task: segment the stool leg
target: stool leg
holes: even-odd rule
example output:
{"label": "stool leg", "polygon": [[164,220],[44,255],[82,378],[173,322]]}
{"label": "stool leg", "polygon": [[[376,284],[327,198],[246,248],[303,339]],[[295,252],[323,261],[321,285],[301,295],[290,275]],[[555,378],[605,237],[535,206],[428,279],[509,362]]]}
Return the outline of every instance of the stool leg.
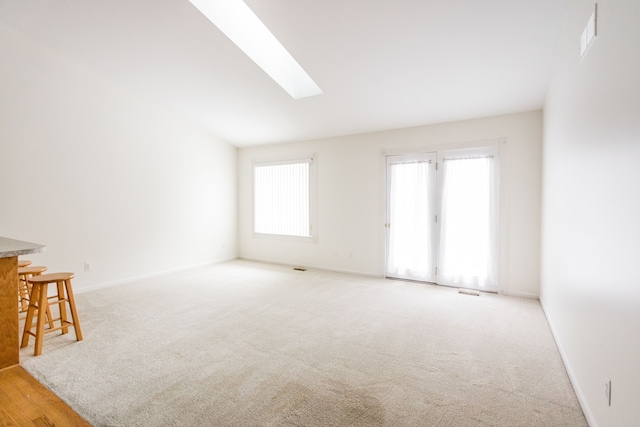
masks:
{"label": "stool leg", "polygon": [[67,314],[63,281],[56,282],[58,300],[58,304],[60,313],[61,325],[62,334],[67,334],[68,332]]}
{"label": "stool leg", "polygon": [[[52,329],[54,328],[54,322],[51,310],[49,305],[47,305],[46,309],[47,321],[49,328]],[[25,281],[27,285],[27,289],[30,296],[30,294],[29,281],[25,279]],[[32,276],[33,277],[38,276],[42,273],[37,273]]]}
{"label": "stool leg", "polygon": [[[20,312],[28,311],[29,302],[33,297],[37,302],[38,298],[31,295],[32,291],[31,289],[32,287],[29,282],[27,277],[25,275],[25,280],[21,280],[23,288],[26,294],[24,300],[26,304],[26,308]],[[55,327],[52,314],[49,304],[46,309],[47,321],[49,328],[52,329]],[[31,278],[37,276],[41,274],[34,274]]]}
{"label": "stool leg", "polygon": [[65,280],[65,285],[67,293],[72,320],[74,325],[74,329],[77,341],[81,341],[83,338],[79,319],[75,303],[75,300],[70,280]]}
{"label": "stool leg", "polygon": [[19,312],[24,312],[28,310],[28,304],[29,300],[28,297],[28,293],[26,285],[26,279],[24,276],[20,276],[18,281],[19,293],[19,306],[20,304]]}
{"label": "stool leg", "polygon": [[42,355],[42,347],[44,334],[45,314],[48,309],[48,298],[47,285],[42,286],[38,286],[41,288],[39,293],[38,310],[36,332],[35,343],[35,347],[34,356]]}
{"label": "stool leg", "polygon": [[34,314],[37,309],[37,302],[39,301],[39,297],[41,286],[36,285],[32,287],[27,315],[25,322],[21,345],[20,347],[23,348],[27,346],[29,342],[30,334],[27,332],[30,332],[33,326],[33,320]]}
{"label": "stool leg", "polygon": [[53,318],[54,320],[49,304],[47,304],[46,310],[47,322],[49,326],[50,330],[54,328],[54,323]]}

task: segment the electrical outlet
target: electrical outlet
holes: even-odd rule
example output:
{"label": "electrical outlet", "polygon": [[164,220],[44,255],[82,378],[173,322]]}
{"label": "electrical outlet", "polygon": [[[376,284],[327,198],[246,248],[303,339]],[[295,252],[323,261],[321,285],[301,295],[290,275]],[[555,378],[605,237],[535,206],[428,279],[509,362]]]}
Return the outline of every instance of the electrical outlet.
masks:
{"label": "electrical outlet", "polygon": [[605,398],[606,396],[608,406],[611,406],[611,381],[610,379],[606,377],[605,380]]}
{"label": "electrical outlet", "polygon": [[84,271],[86,271],[87,272],[92,270],[92,266],[90,262],[85,262],[84,265]]}

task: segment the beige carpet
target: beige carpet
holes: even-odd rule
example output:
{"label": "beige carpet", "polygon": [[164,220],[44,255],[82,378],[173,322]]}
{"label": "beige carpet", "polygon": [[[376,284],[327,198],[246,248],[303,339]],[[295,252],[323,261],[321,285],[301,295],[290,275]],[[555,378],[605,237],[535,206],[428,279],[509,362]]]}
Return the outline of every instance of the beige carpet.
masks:
{"label": "beige carpet", "polygon": [[42,356],[32,357],[32,345],[21,353],[22,365],[95,426],[587,426],[538,301],[487,294],[479,296],[462,295],[450,288],[316,271],[298,272],[286,267],[239,261],[77,295],[85,341],[75,342],[72,335],[47,335]]}

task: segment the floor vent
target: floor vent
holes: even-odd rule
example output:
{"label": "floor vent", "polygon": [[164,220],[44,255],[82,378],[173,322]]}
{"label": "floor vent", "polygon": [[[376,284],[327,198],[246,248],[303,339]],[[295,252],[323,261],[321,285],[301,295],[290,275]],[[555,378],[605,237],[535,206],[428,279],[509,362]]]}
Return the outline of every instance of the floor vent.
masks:
{"label": "floor vent", "polygon": [[294,269],[292,270],[301,271],[306,271],[306,268],[301,266],[296,266],[292,268]]}
{"label": "floor vent", "polygon": [[464,289],[460,289],[457,291],[461,294],[475,296],[480,296],[480,292],[473,290]]}

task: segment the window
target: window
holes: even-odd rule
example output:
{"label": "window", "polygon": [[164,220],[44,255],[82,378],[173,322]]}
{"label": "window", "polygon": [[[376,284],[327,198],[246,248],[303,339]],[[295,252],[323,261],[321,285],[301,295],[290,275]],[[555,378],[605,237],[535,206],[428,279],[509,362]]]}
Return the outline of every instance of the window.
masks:
{"label": "window", "polygon": [[253,167],[254,179],[254,234],[259,235],[288,236],[292,238],[309,239],[315,240],[314,221],[315,194],[313,182],[314,160],[313,156],[309,158],[271,162],[255,162]]}

